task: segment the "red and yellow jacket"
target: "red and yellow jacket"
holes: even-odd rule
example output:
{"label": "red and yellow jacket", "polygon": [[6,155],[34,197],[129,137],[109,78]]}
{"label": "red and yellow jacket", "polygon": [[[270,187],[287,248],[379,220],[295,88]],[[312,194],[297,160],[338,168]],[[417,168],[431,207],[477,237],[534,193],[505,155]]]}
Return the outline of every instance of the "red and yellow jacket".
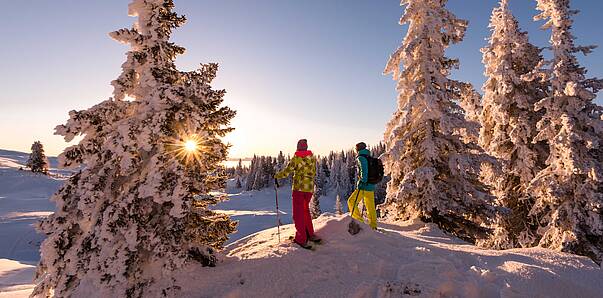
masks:
{"label": "red and yellow jacket", "polygon": [[317,162],[311,151],[308,150],[304,151],[297,151],[288,164],[287,167],[275,175],[275,178],[280,179],[286,178],[293,173],[293,182],[292,189],[297,191],[306,192],[313,192],[314,188],[314,179],[316,175],[316,164]]}

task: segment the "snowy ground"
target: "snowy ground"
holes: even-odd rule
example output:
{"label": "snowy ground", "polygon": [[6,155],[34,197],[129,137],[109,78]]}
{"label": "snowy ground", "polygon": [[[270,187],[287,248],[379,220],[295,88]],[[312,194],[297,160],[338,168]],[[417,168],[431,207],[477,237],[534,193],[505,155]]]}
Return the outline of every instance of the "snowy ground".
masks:
{"label": "snowy ground", "polygon": [[[365,226],[360,234],[352,236],[347,233],[348,217],[325,214],[315,221],[317,232],[327,241],[312,252],[288,244],[287,238],[295,233],[291,221],[291,191],[288,186],[279,188],[279,202],[281,213],[281,244],[278,243],[276,224],[275,193],[273,189],[248,192],[236,190],[228,187],[229,199],[213,208],[229,214],[239,222],[238,232],[233,234],[224,252],[223,261],[215,268],[188,267],[178,273],[177,280],[183,288],[183,297],[399,297],[408,296],[431,297],[603,297],[603,274],[601,269],[588,259],[539,249],[521,249],[505,251],[482,250],[444,234],[434,226],[421,223],[379,223],[385,233],[373,232]],[[62,178],[41,176],[18,170],[26,161],[27,154],[0,150],[0,259],[0,297],[27,297],[32,289],[31,281],[35,263],[39,258],[37,247],[43,236],[35,234],[32,225],[35,221],[53,211],[54,205],[47,200],[62,184]],[[334,197],[321,198],[321,210],[331,212],[334,208]]]}
{"label": "snowy ground", "polygon": [[[238,231],[230,236],[229,243],[254,233],[276,226],[277,222],[276,215],[276,198],[274,188],[266,189],[258,191],[242,191],[231,186],[233,181],[229,181],[227,191],[229,194],[229,200],[220,203],[212,209],[230,215],[233,220],[239,221]],[[291,198],[292,192],[290,186],[281,186],[278,191],[280,218],[281,224],[292,224],[292,202]],[[320,204],[322,212],[334,212],[335,206],[335,197],[333,195],[320,198]]]}
{"label": "snowy ground", "polygon": [[4,150],[0,150],[0,285],[0,297],[8,297],[27,296],[32,288],[31,283],[35,265],[39,259],[39,253],[38,249],[43,236],[36,233],[33,224],[42,217],[46,216],[54,211],[54,203],[49,202],[49,198],[61,186],[64,180],[63,176],[69,172],[56,169],[56,158],[50,158],[51,172],[52,177],[32,173],[18,168],[24,168],[29,154]]}
{"label": "snowy ground", "polygon": [[[285,243],[278,244],[276,228],[272,228],[239,240],[227,246],[225,261],[216,268],[190,267],[177,277],[185,288],[184,295],[188,297],[221,297],[396,297],[409,296],[432,297],[600,297],[603,290],[603,275],[600,268],[588,259],[539,249],[500,251],[482,250],[445,235],[436,226],[420,223],[408,223],[397,225],[380,223],[385,233],[373,232],[366,225],[360,234],[352,236],[347,233],[349,217],[324,214],[314,222],[318,232],[327,242],[311,252]],[[291,224],[280,229],[284,239],[295,232]]]}

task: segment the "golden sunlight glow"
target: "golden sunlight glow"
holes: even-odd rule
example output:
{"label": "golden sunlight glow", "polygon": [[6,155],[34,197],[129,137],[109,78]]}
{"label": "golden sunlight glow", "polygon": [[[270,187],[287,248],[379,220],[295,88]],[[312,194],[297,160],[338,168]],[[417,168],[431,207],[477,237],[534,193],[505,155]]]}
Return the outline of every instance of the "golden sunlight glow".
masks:
{"label": "golden sunlight glow", "polygon": [[183,161],[187,164],[194,162],[200,162],[202,155],[204,147],[201,138],[196,134],[190,134],[182,133],[180,137],[169,142],[170,147],[172,151],[175,156]]}
{"label": "golden sunlight glow", "polygon": [[184,142],[184,148],[187,152],[192,153],[196,151],[197,151],[198,145],[197,141],[193,139],[189,139]]}

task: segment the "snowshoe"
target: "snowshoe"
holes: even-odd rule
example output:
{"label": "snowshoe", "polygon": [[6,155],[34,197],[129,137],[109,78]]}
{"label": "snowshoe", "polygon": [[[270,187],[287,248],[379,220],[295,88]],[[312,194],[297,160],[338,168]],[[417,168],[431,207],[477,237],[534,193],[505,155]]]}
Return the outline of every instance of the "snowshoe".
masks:
{"label": "snowshoe", "polygon": [[324,243],[323,239],[320,238],[316,236],[313,236],[309,238],[309,242],[310,241],[316,244],[320,244],[319,245]]}
{"label": "snowshoe", "polygon": [[350,222],[348,227],[348,231],[351,235],[355,235],[359,233],[362,229],[360,225],[356,220],[352,219],[351,218],[351,222]]}
{"label": "snowshoe", "polygon": [[301,247],[302,248],[309,250],[313,250],[315,249],[314,246],[313,246],[308,243],[302,244],[294,240],[293,239],[293,243],[294,243]]}

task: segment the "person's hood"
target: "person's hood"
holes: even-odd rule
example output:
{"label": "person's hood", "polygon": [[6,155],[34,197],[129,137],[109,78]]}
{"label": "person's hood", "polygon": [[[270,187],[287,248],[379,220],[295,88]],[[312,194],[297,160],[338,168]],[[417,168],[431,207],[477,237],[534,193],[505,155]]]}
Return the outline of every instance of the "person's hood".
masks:
{"label": "person's hood", "polygon": [[358,150],[358,155],[368,155],[370,156],[371,154],[369,150],[367,149],[363,149],[359,151]]}
{"label": "person's hood", "polygon": [[303,158],[308,156],[312,156],[313,155],[312,151],[308,150],[303,150],[301,151],[297,151],[295,152],[295,156],[297,156]]}

